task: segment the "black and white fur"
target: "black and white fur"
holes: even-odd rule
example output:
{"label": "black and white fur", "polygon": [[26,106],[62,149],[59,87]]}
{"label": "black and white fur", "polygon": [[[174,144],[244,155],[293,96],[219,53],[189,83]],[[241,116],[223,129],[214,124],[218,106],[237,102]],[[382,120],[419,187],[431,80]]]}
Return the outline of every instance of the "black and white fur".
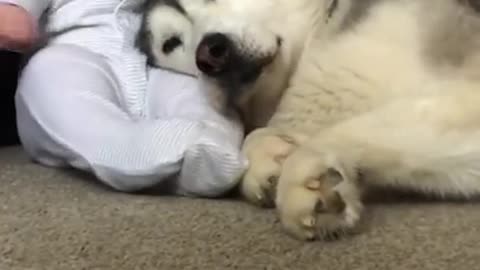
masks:
{"label": "black and white fur", "polygon": [[[144,51],[150,54],[151,63],[197,74],[211,87],[222,91],[241,111],[247,124],[254,130],[245,138],[244,151],[251,163],[242,180],[241,190],[246,199],[255,204],[275,206],[285,230],[301,239],[312,239],[354,229],[361,219],[364,207],[362,196],[369,186],[376,186],[413,189],[425,193],[466,198],[480,194],[480,0],[226,0],[206,1],[198,0],[152,1],[152,8],[147,10],[143,33],[150,36]],[[173,41],[166,45],[173,35],[180,36],[181,43]],[[181,9],[171,7],[178,4]]]}

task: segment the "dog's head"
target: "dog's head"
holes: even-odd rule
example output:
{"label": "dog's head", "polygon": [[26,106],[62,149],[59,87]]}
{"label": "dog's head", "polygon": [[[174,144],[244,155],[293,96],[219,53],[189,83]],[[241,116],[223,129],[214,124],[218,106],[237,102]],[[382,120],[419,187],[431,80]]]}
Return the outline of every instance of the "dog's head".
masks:
{"label": "dog's head", "polygon": [[[201,23],[194,25],[196,35],[194,52],[195,64],[202,75],[202,79],[217,89],[223,94],[227,108],[236,108],[241,114],[245,123],[254,127],[262,125],[266,122],[273,112],[281,92],[285,87],[288,67],[284,57],[285,51],[282,33],[275,32],[262,22],[261,18],[257,18],[251,13],[249,19],[246,13],[237,11],[231,7],[219,7],[205,14]],[[206,15],[215,10],[214,14],[225,14],[220,16]]]}
{"label": "dog's head", "polygon": [[211,88],[219,90],[224,95],[226,107],[240,110],[245,122],[252,128],[265,124],[273,113],[281,95],[291,74],[294,56],[293,51],[299,50],[291,39],[296,36],[301,41],[302,23],[297,14],[298,25],[294,26],[286,22],[288,16],[296,16],[286,3],[293,3],[282,0],[268,0],[262,1],[248,0],[151,0],[154,4],[147,8],[143,28],[140,34],[140,45],[144,44],[144,50],[149,56],[151,64],[197,75]]}

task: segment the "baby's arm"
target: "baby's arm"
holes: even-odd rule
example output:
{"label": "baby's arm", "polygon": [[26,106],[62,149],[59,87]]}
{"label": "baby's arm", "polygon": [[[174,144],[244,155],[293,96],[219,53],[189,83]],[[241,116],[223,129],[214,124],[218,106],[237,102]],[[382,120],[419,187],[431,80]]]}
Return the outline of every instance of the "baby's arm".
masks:
{"label": "baby's arm", "polygon": [[17,51],[22,51],[29,48],[36,40],[38,31],[37,26],[38,20],[43,13],[48,7],[51,1],[52,0],[0,0],[0,49],[7,49]]}

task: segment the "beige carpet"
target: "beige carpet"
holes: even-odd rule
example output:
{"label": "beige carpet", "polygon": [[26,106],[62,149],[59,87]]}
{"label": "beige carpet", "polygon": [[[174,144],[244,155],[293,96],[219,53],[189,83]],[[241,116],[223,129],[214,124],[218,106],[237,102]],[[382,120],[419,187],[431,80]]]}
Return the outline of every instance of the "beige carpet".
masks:
{"label": "beige carpet", "polygon": [[370,208],[368,223],[363,234],[334,242],[321,242],[305,243],[294,240],[283,233],[272,211],[259,210],[236,200],[204,200],[155,196],[119,194],[111,191],[80,175],[43,168],[30,163],[18,148],[0,149],[0,270],[70,270],[203,269],[279,269],[372,270],[376,269],[435,270],[447,269],[458,270],[471,270],[480,269],[480,204],[418,202],[414,203],[396,202],[375,205]]}

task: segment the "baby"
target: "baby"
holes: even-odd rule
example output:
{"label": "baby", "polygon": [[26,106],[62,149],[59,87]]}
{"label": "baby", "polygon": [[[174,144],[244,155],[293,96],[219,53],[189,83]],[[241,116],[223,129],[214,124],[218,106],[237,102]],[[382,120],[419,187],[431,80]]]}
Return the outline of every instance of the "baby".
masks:
{"label": "baby", "polygon": [[[16,95],[17,120],[20,138],[25,149],[36,162],[47,166],[70,167],[91,172],[100,180],[116,190],[131,192],[164,184],[168,191],[182,195],[207,197],[220,196],[235,186],[246,165],[246,161],[239,151],[243,136],[243,129],[240,123],[221,114],[211,107],[207,96],[200,88],[195,77],[148,67],[144,56],[134,46],[135,36],[141,21],[140,15],[134,12],[141,0],[0,0],[0,47],[12,50],[26,51],[35,43],[43,26],[48,31],[58,31],[72,26],[91,25],[64,33],[54,38],[48,45],[33,56],[22,71]],[[46,25],[40,23],[41,16],[48,18]]]}

